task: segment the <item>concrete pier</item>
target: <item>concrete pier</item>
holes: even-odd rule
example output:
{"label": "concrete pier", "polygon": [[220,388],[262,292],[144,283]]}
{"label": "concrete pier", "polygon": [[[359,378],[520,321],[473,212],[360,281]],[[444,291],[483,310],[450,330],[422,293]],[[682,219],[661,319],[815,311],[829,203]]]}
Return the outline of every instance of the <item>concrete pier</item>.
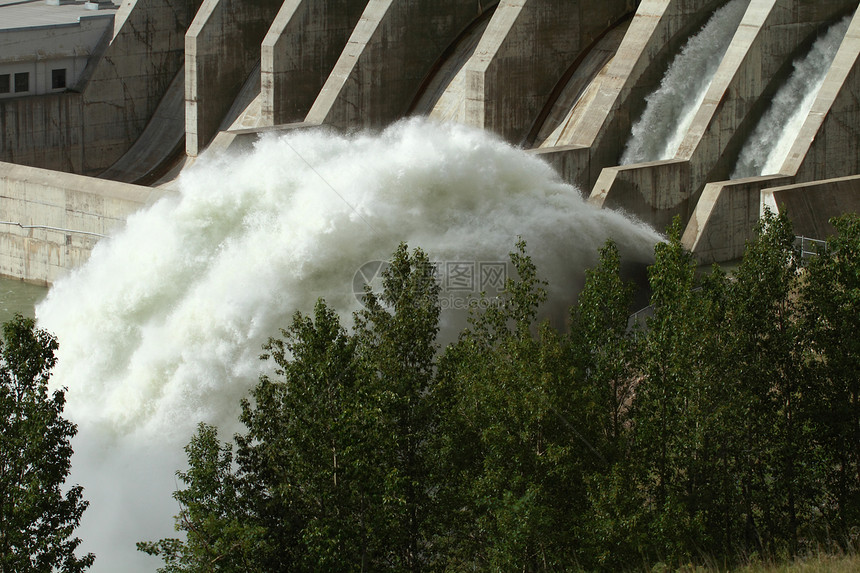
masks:
{"label": "concrete pier", "polygon": [[336,65],[305,119],[307,123],[324,124],[343,129],[379,128],[404,116],[417,96],[424,79],[445,51],[473,21],[498,0],[479,0],[475,2],[463,2],[459,0],[370,0]]}
{"label": "concrete pier", "polygon": [[[631,0],[610,0],[599,3],[572,2],[568,0],[530,0],[520,1],[502,0],[466,69],[465,123],[497,133],[509,141],[520,142],[526,139],[546,101],[568,67],[587,51],[599,38],[617,23],[632,13],[635,7]],[[533,42],[536,37],[542,38],[542,42]]]}
{"label": "concrete pier", "polygon": [[281,4],[280,0],[262,0],[251,2],[240,0],[204,0],[186,34],[185,44],[186,144],[186,153],[191,157],[197,156],[214,137],[222,120],[250,74],[261,59],[261,43],[271,25]]}
{"label": "concrete pier", "polygon": [[658,228],[665,227],[676,214],[687,221],[703,188],[708,181],[727,179],[743,144],[781,81],[790,73],[792,59],[812,44],[818,32],[858,6],[855,1],[799,2],[795,0],[752,0],[744,18],[678,151],[674,160],[604,170],[596,182],[589,199],[596,205],[627,210]]}
{"label": "concrete pier", "polygon": [[262,61],[261,66],[264,121],[269,125],[281,124],[299,121],[304,119],[337,61],[369,0],[289,0],[283,4],[262,43]]}
{"label": "concrete pier", "polygon": [[182,67],[185,56],[185,44],[184,35],[200,4],[200,0],[130,0],[118,16],[117,29],[102,57],[98,58],[82,93],[83,115],[83,163],[81,173],[94,176],[109,167],[126,153],[145,128],[178,71]]}
{"label": "concrete pier", "polygon": [[[775,195],[769,188],[800,182],[843,177],[860,171],[860,157],[856,152],[843,153],[842,150],[855,150],[860,148],[860,104],[858,100],[860,88],[860,14],[856,12],[813,104],[777,176],[769,177],[754,177],[737,181],[708,183],[697,202],[684,234],[684,244],[694,252],[701,261],[706,262],[735,259],[742,255],[745,242],[751,239],[759,213],[760,194]],[[816,200],[827,195],[820,193],[814,196]],[[773,210],[777,211],[781,206],[773,204]],[[818,225],[820,229],[830,228],[825,225]]]}
{"label": "concrete pier", "polygon": [[606,69],[597,76],[570,112],[563,132],[555,139],[553,147],[542,147],[534,152],[555,166],[564,179],[576,185],[588,195],[604,167],[617,164],[630,133],[631,125],[644,109],[646,96],[657,85],[673,57],[691,34],[705,23],[713,10],[721,4],[721,0],[643,0],[639,5],[619,47]]}

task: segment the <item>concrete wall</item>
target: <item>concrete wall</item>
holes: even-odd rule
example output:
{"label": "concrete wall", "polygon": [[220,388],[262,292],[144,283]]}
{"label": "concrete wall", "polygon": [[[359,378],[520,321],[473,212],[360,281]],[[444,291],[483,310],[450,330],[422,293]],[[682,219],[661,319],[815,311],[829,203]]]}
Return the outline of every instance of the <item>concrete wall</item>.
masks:
{"label": "concrete wall", "polygon": [[185,87],[186,101],[186,151],[189,156],[197,156],[214,137],[225,114],[230,110],[235,98],[261,58],[261,44],[281,5],[281,0],[204,0],[187,33],[185,41],[186,71]]}
{"label": "concrete wall", "polygon": [[[810,46],[817,32],[840,16],[857,7],[855,0],[825,0],[817,3],[800,0],[753,0],[676,155],[676,160],[650,163],[623,169],[610,167],[597,180],[590,197],[595,204],[624,209],[659,228],[676,215],[688,220],[706,182],[727,179],[743,144],[781,82],[791,71],[793,58]],[[678,161],[687,162],[688,166],[679,169]]]}
{"label": "concrete wall", "polygon": [[601,75],[586,91],[571,118],[561,147],[541,149],[534,152],[563,168],[562,175],[566,181],[576,185],[586,194],[590,192],[603,168],[617,163],[629,135],[632,123],[644,109],[646,95],[656,88],[671,60],[692,33],[705,23],[714,9],[723,4],[725,0],[643,0],[639,5],[627,31],[606,73]]}
{"label": "concrete wall", "polygon": [[325,124],[345,129],[378,128],[403,117],[416,97],[423,81],[443,53],[480,14],[498,0],[480,0],[465,2],[461,0],[370,0],[336,65],[305,119],[308,123]]}
{"label": "concrete wall", "polygon": [[784,79],[793,71],[792,60],[808,51],[817,35],[838,18],[857,8],[857,0],[753,0],[745,17],[684,140],[676,157],[691,160],[691,192],[696,195],[707,181],[727,179],[734,167],[738,153]]}
{"label": "concrete wall", "polygon": [[792,182],[792,178],[783,176],[771,176],[741,179],[706,184],[682,236],[682,242],[696,257],[701,264],[734,260],[741,258],[744,252],[747,241],[751,240],[760,215],[762,189],[769,186],[782,185]]}
{"label": "concrete wall", "polygon": [[568,0],[502,0],[466,69],[466,123],[492,131],[513,142],[519,142],[525,139],[556,85],[573,62],[607,30],[635,9],[634,0],[608,0],[600,3]]}
{"label": "concrete wall", "polygon": [[810,112],[780,172],[796,175],[796,181],[800,182],[841,177],[860,172],[860,82],[860,10],[852,21]]}
{"label": "concrete wall", "polygon": [[860,176],[852,176],[807,183],[776,187],[761,192],[761,203],[775,212],[785,212],[792,223],[793,229],[796,235],[819,239],[825,239],[837,232],[830,223],[830,219],[845,213],[860,213]]}
{"label": "concrete wall", "polygon": [[201,0],[131,0],[133,6],[125,7],[113,40],[96,66],[83,92],[84,134],[84,174],[96,174],[109,167],[123,155],[140,135],[184,60],[185,33]]}
{"label": "concrete wall", "polygon": [[83,119],[81,95],[76,93],[57,94],[0,100],[0,161],[69,172],[80,172],[83,164]]}
{"label": "concrete wall", "polygon": [[369,0],[289,0],[284,3],[262,43],[261,76],[264,120],[267,125],[274,125],[300,121],[304,119],[338,59]]}
{"label": "concrete wall", "polygon": [[[819,179],[830,179],[860,171],[860,156],[854,150],[860,148],[860,84],[860,13],[855,15],[808,115],[780,171],[784,176],[750,178],[736,181],[706,184],[684,234],[685,244],[704,262],[733,259],[742,256],[745,241],[751,239],[758,216],[761,196],[786,195],[768,191],[769,187]],[[832,194],[823,192],[812,193],[800,199],[798,190],[807,188],[799,186],[789,195],[794,203],[790,213],[802,206],[804,221],[811,221],[814,213],[826,213],[820,223],[809,227],[807,235],[823,238],[833,230],[826,221],[834,212]],[[811,234],[826,228],[830,230],[824,234]],[[771,206],[776,211],[782,206],[777,203]]]}
{"label": "concrete wall", "polygon": [[0,270],[0,274],[47,284],[84,262],[100,237],[123,225],[129,215],[160,196],[160,191],[53,171],[4,163],[0,163]]}
{"label": "concrete wall", "polygon": [[690,177],[690,163],[682,160],[667,160],[634,165],[610,167],[603,169],[589,197],[589,202],[599,207],[622,210],[646,222],[659,231],[664,231],[672,221],[673,217],[680,214],[684,223],[688,219],[691,208],[690,197],[684,184]]}

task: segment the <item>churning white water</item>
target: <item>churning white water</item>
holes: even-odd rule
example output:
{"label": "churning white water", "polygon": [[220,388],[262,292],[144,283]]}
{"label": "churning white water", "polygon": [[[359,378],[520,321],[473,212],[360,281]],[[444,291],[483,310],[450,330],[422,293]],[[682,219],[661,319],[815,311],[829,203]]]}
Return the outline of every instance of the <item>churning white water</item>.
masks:
{"label": "churning white water", "polygon": [[702,29],[688,40],[681,52],[673,60],[662,79],[660,87],[646,98],[646,107],[640,119],[633,125],[630,137],[619,164],[625,165],[672,158],[677,151],[706,93],[747,8],[749,0],[733,0],[716,10]]}
{"label": "churning white water", "polygon": [[[183,448],[200,420],[220,425],[225,439],[235,430],[240,401],[266,366],[257,359],[264,341],[287,325],[296,310],[309,311],[318,297],[324,297],[346,317],[357,308],[354,275],[366,262],[387,259],[401,241],[428,251],[434,260],[473,272],[505,260],[520,235],[550,286],[556,306],[569,304],[597,250],[608,237],[614,238],[628,260],[649,261],[658,234],[613,212],[589,207],[574,188],[560,182],[543,162],[478,130],[411,119],[378,134],[338,135],[321,131],[297,131],[287,135],[264,137],[251,153],[202,159],[180,178],[181,192],[130,218],[125,229],[99,244],[86,265],[56,284],[36,311],[41,326],[57,334],[60,347],[53,383],[68,387],[67,415],[79,425],[73,479],[85,486],[90,505],[80,532],[87,549],[97,554],[95,571],[153,570],[157,562],[135,553],[134,542],[171,536],[176,504],[169,495],[177,486],[172,473],[184,463]],[[443,295],[453,308],[462,292],[443,286]]]}
{"label": "churning white water", "polygon": [[830,27],[826,33],[817,40],[806,55],[794,62],[794,70],[785,84],[779,89],[770,106],[760,119],[754,131],[745,144],[739,156],[732,179],[777,173],[788,156],[795,139],[809,113],[850,24],[851,18],[846,17]]}

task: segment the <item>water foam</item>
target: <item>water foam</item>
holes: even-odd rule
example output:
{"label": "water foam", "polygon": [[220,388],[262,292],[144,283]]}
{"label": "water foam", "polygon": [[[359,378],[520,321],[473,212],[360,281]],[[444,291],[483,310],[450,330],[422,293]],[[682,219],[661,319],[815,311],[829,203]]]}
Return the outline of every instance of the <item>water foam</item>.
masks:
{"label": "water foam", "polygon": [[67,414],[82,427],[74,474],[92,503],[80,535],[100,558],[94,571],[153,569],[153,562],[134,557],[134,541],[171,535],[173,471],[182,461],[182,448],[199,420],[219,424],[229,432],[235,428],[239,400],[256,381],[263,366],[257,357],[265,340],[287,324],[294,310],[309,311],[318,297],[324,297],[346,317],[359,306],[352,289],[354,273],[367,261],[387,259],[400,241],[423,248],[439,261],[505,261],[518,236],[524,237],[559,309],[570,303],[587,267],[594,263],[598,246],[612,236],[628,259],[650,261],[658,233],[619,214],[587,205],[577,190],[559,181],[545,163],[478,130],[411,119],[377,134],[337,135],[320,131],[297,131],[287,135],[264,137],[249,154],[203,158],[179,179],[181,190],[130,218],[124,230],[98,244],[87,264],[56,284],[36,311],[41,326],[57,334],[60,346],[54,384],[68,387]]}
{"label": "water foam", "polygon": [[646,98],[646,107],[640,119],[633,125],[630,137],[619,164],[625,165],[667,159],[674,157],[697,111],[701,105],[714,76],[745,13],[749,0],[733,0],[717,10],[700,31],[689,39],[683,49],[673,60],[662,79],[660,87]]}
{"label": "water foam", "polygon": [[778,91],[767,111],[762,115],[754,131],[743,147],[731,179],[778,173],[789,153],[796,137],[809,113],[850,24],[851,17],[846,17],[830,27],[826,33],[817,39],[807,54],[793,63],[794,69],[788,80]]}

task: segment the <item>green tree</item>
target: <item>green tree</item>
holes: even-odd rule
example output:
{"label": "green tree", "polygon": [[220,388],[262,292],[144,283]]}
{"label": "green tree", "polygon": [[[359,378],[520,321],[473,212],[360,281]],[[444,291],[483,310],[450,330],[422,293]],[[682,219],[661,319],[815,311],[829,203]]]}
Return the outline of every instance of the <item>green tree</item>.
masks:
{"label": "green tree", "polygon": [[[356,355],[362,374],[362,385],[372,393],[376,416],[370,443],[375,444],[374,464],[385,471],[382,487],[381,521],[376,524],[376,534],[386,540],[388,554],[384,556],[386,567],[396,570],[419,571],[427,565],[434,521],[432,489],[430,483],[432,456],[429,448],[438,413],[432,406],[436,390],[435,377],[440,308],[439,289],[434,266],[424,252],[418,249],[410,255],[405,244],[400,244],[383,275],[383,290],[379,297],[366,288],[365,309],[356,314],[355,335],[357,344]],[[383,563],[378,563],[373,569],[382,568]]]}
{"label": "green tree", "polygon": [[638,323],[630,323],[630,308],[633,298],[633,285],[622,281],[620,256],[616,244],[610,240],[599,250],[599,261],[595,268],[587,270],[585,284],[571,313],[570,333],[567,337],[567,366],[572,378],[579,430],[600,455],[584,456],[583,473],[588,489],[588,508],[581,519],[585,525],[578,534],[585,546],[580,562],[590,567],[613,569],[621,567],[638,558],[643,539],[637,538],[634,517],[641,502],[630,494],[631,485],[628,460],[630,440],[631,411],[638,377],[637,366],[640,352],[641,334]]}
{"label": "green tree", "polygon": [[440,449],[446,459],[447,475],[457,477],[439,485],[454,521],[446,531],[451,535],[444,547],[450,568],[488,570],[565,570],[574,567],[581,556],[582,514],[587,510],[583,469],[602,463],[603,457],[587,434],[577,392],[569,368],[561,335],[546,323],[536,325],[536,315],[547,294],[522,240],[510,256],[518,278],[510,278],[502,295],[494,301],[485,300],[486,310],[472,318],[472,324],[446,352],[440,366],[440,410],[445,413],[439,433],[446,438]]}
{"label": "green tree", "polygon": [[589,409],[585,412],[589,425],[595,427],[595,443],[609,463],[613,463],[622,452],[624,431],[628,421],[629,409],[633,399],[635,373],[634,368],[638,332],[628,325],[635,285],[623,281],[620,274],[621,262],[617,245],[611,239],[600,249],[598,266],[586,271],[586,280],[576,305],[572,308],[569,341],[577,384],[584,394],[583,398]]}
{"label": "green tree", "polygon": [[17,315],[3,326],[3,341],[0,347],[0,572],[11,573],[63,571],[76,572],[87,570],[95,560],[92,553],[78,559],[74,552],[82,541],[72,536],[88,503],[82,499],[82,486],[73,486],[64,493],[64,483],[70,471],[72,449],[70,441],[77,431],[76,426],[62,417],[65,401],[64,391],[58,390],[49,394],[47,384],[55,361],[56,339],[45,331],[36,328],[33,320]]}
{"label": "green tree", "polygon": [[236,436],[235,469],[231,446],[219,445],[214,429],[203,426],[187,448],[190,470],[178,474],[186,488],[174,494],[184,508],[175,524],[187,537],[139,544],[140,549],[165,559],[164,573],[208,571],[420,571],[430,559],[432,501],[427,449],[434,424],[432,401],[439,311],[438,289],[428,257],[418,249],[412,254],[401,244],[383,276],[383,292],[378,296],[367,290],[364,310],[357,313],[355,330],[349,334],[341,327],[337,314],[319,300],[311,318],[296,313],[291,326],[269,341],[262,357],[275,363],[274,374],[262,377],[248,400],[243,400],[241,420],[248,431]]}
{"label": "green tree", "polygon": [[808,364],[815,375],[809,389],[814,397],[814,416],[819,433],[814,437],[824,447],[827,472],[825,478],[830,500],[822,506],[837,541],[844,541],[850,528],[860,523],[860,409],[860,336],[860,215],[848,214],[831,221],[838,233],[827,240],[827,248],[810,261],[803,284],[804,326],[808,334]]}
{"label": "green tree", "polygon": [[197,432],[185,448],[189,465],[188,471],[177,471],[177,477],[187,488],[173,493],[182,510],[175,520],[175,529],[185,534],[185,539],[169,538],[153,542],[142,542],[137,544],[139,551],[164,558],[165,566],[159,569],[160,573],[200,572],[263,572],[256,562],[260,530],[249,527],[240,508],[240,501],[237,489],[238,483],[232,473],[232,447],[228,444],[219,444],[216,427],[200,424]]}
{"label": "green tree", "polygon": [[684,560],[689,558],[693,547],[702,543],[702,529],[699,503],[702,451],[704,443],[703,427],[698,422],[703,405],[702,366],[705,362],[703,342],[710,332],[703,309],[703,293],[698,287],[695,260],[680,242],[681,222],[676,218],[668,233],[668,240],[655,246],[655,262],[649,269],[653,315],[647,319],[647,332],[642,343],[641,378],[636,388],[636,399],[634,403],[632,470],[639,482],[638,495],[642,496],[644,514],[636,518],[647,530],[651,557]]}
{"label": "green tree", "polygon": [[735,478],[740,485],[738,497],[743,509],[735,520],[744,525],[742,544],[747,550],[762,549],[772,554],[785,544],[794,551],[798,540],[800,524],[816,505],[814,465],[815,453],[811,448],[813,433],[808,423],[809,394],[804,387],[803,350],[797,303],[799,294],[798,255],[794,246],[794,237],[788,217],[767,212],[760,222],[756,238],[748,244],[742,261],[729,288],[728,314],[729,338],[726,351],[733,359],[726,363],[726,373],[733,382],[732,402],[738,424],[736,433],[737,471]]}
{"label": "green tree", "polygon": [[243,401],[241,418],[248,430],[238,438],[237,458],[249,498],[254,499],[254,513],[265,531],[266,547],[273,548],[265,569],[271,571],[313,570],[320,571],[366,570],[373,558],[380,553],[379,540],[370,534],[375,523],[374,513],[382,501],[378,491],[380,468],[374,464],[377,439],[373,438],[376,414],[373,408],[372,389],[361,384],[355,353],[356,340],[344,331],[335,312],[319,300],[312,319],[297,313],[290,328],[282,331],[282,338],[269,340],[264,358],[270,357],[278,367],[272,377],[264,376],[252,393],[252,400]]}

